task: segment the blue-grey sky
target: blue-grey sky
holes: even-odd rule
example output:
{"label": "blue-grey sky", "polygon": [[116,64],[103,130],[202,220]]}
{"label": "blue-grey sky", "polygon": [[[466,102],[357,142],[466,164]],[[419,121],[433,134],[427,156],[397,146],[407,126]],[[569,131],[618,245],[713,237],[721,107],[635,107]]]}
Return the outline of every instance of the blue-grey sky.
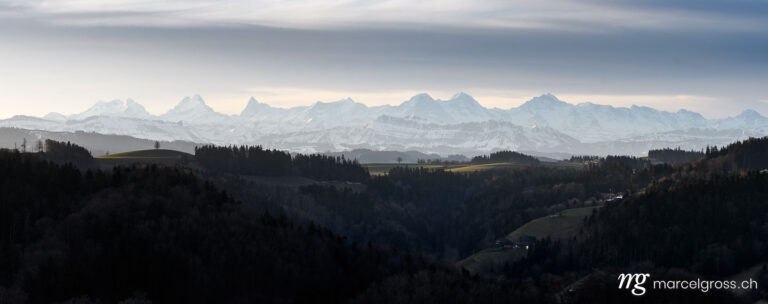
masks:
{"label": "blue-grey sky", "polygon": [[486,107],[514,107],[536,95],[549,92],[571,103],[588,101],[619,106],[644,105],[667,110],[690,109],[711,117],[730,116],[750,107],[768,116],[768,1],[730,0],[696,1],[518,1],[474,0],[381,1],[367,0],[314,1],[300,0],[221,1],[205,0],[182,1],[0,0],[0,118],[20,114],[42,115],[52,111],[68,114],[82,111],[99,100],[134,98],[155,115],[167,110],[184,97],[199,92],[216,111],[238,114],[250,96],[272,105],[286,107],[349,97],[370,105],[397,104],[417,93],[426,92],[437,98],[447,98],[460,90],[471,94]]}

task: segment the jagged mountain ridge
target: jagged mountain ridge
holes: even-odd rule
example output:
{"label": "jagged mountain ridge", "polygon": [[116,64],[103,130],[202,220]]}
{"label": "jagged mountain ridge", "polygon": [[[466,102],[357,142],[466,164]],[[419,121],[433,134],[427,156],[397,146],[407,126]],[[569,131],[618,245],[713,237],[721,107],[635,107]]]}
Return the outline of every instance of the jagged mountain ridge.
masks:
{"label": "jagged mountain ridge", "polygon": [[132,100],[100,102],[83,112],[68,116],[51,113],[42,118],[19,116],[0,121],[0,126],[53,131],[83,131],[134,136],[138,138],[166,140],[182,140],[220,144],[260,144],[271,147],[304,152],[338,151],[358,148],[400,150],[408,149],[431,153],[451,154],[456,153],[476,154],[501,149],[605,154],[585,148],[589,144],[599,147],[613,147],[618,144],[635,147],[640,142],[655,146],[661,144],[697,147],[701,144],[725,144],[723,134],[739,136],[728,141],[768,134],[768,119],[753,110],[747,110],[735,117],[709,120],[697,113],[685,110],[670,112],[637,106],[623,108],[589,103],[569,104],[550,94],[541,95],[511,109],[485,108],[467,93],[459,93],[447,100],[434,99],[427,94],[419,94],[396,106],[389,105],[370,107],[348,98],[333,102],[317,102],[312,105],[286,109],[273,107],[252,97],[239,115],[228,115],[216,112],[198,95],[185,98],[173,108],[160,115],[151,115],[138,103]]}

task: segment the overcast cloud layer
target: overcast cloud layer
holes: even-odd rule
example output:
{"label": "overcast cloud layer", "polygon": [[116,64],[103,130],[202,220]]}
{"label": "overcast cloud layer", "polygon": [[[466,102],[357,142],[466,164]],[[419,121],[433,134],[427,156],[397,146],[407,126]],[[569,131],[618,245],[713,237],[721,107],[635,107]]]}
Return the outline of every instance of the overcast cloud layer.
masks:
{"label": "overcast cloud layer", "polygon": [[421,91],[445,98],[458,91],[469,92],[486,106],[508,108],[548,91],[570,102],[590,101],[621,106],[640,104],[670,110],[685,108],[713,117],[731,116],[749,107],[768,115],[768,1],[729,1],[605,1],[273,1],[109,1],[109,6],[99,1],[0,1],[0,118],[16,114],[75,113],[100,100],[132,98],[146,105],[150,112],[162,113],[186,95],[200,93],[215,110],[237,114],[250,96],[277,106],[301,105],[350,97],[366,104],[398,103]]}

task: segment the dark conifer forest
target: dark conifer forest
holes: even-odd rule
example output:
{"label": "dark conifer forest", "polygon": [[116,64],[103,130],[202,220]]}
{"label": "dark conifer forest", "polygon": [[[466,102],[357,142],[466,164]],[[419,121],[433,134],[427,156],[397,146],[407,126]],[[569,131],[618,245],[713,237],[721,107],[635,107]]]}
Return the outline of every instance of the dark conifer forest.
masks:
{"label": "dark conifer forest", "polygon": [[518,162],[528,164],[534,164],[539,163],[539,160],[534,157],[517,152],[513,151],[504,150],[491,153],[488,155],[477,156],[472,158],[472,162],[478,163],[501,162]]}
{"label": "dark conifer forest", "polygon": [[[106,166],[72,143],[46,142],[44,151],[26,152],[0,149],[0,303],[538,303],[752,303],[768,296],[768,271],[760,266],[768,261],[768,138],[756,138],[697,153],[674,150],[657,150],[649,158],[577,156],[561,163],[549,164],[518,152],[504,151],[473,159],[472,163],[516,162],[522,166],[463,172],[415,166],[395,166],[385,175],[373,175],[356,161],[337,157],[295,154],[258,147],[197,147],[194,157],[171,165],[148,161]],[[748,276],[759,283],[759,288],[740,293],[723,290],[650,291],[645,297],[636,297],[618,287],[618,273],[652,273],[655,279],[728,279],[752,269]],[[535,237],[528,250],[506,251],[494,247],[498,240],[538,219],[556,218],[569,210],[591,209],[570,234]],[[520,256],[482,271],[465,268],[460,261],[479,255],[493,256],[520,251]]]}
{"label": "dark conifer forest", "polygon": [[679,148],[673,149],[668,148],[664,149],[648,150],[648,157],[655,160],[666,163],[678,163],[696,160],[704,157],[706,153],[698,151],[686,151]]}
{"label": "dark conifer forest", "polygon": [[360,182],[366,179],[368,175],[367,171],[354,160],[348,160],[343,157],[334,157],[318,154],[305,155],[299,154],[292,156],[288,153],[283,151],[264,149],[259,146],[238,146],[222,147],[208,145],[195,148],[195,159],[201,163],[210,172],[246,175],[271,176],[288,176],[295,175],[324,180],[344,180]]}

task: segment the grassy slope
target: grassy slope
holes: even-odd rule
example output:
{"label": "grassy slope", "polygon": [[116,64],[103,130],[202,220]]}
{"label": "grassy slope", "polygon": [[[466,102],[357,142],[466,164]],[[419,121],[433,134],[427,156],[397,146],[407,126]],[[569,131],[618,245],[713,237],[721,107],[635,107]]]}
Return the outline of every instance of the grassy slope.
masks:
{"label": "grassy slope", "polygon": [[[601,206],[588,207],[568,209],[563,211],[557,215],[553,215],[539,218],[531,221],[525,224],[508,235],[507,238],[511,240],[517,240],[524,235],[534,236],[538,239],[549,237],[553,239],[558,239],[567,238],[577,233],[582,224],[583,219],[592,213],[592,210]],[[457,265],[466,269],[472,274],[483,273],[488,273],[503,266],[504,264],[513,262],[524,257],[528,251],[522,248],[516,249],[508,249],[500,251],[490,248],[479,252],[458,262]]]}
{"label": "grassy slope", "polygon": [[151,149],[149,150],[140,150],[128,152],[120,153],[113,154],[96,157],[98,159],[138,159],[136,160],[145,159],[180,159],[184,156],[193,157],[193,155],[183,152],[173,150],[159,149]]}
{"label": "grassy slope", "polygon": [[194,155],[183,152],[174,150],[160,149],[153,149],[149,150],[140,150],[101,156],[93,158],[97,161],[98,166],[103,169],[109,169],[115,166],[121,165],[142,164],[149,164],[172,165],[184,164],[185,167],[196,169],[202,169],[194,160]]}
{"label": "grassy slope", "polygon": [[528,250],[521,248],[498,251],[497,249],[489,248],[476,253],[471,256],[459,261],[456,265],[461,268],[464,268],[472,274],[485,273],[490,273],[496,270],[498,270],[506,264],[511,263],[526,256]]}
{"label": "grassy slope", "polygon": [[590,215],[595,208],[599,208],[600,206],[588,207],[568,209],[563,211],[558,214],[539,218],[529,222],[507,235],[507,239],[516,240],[523,236],[533,236],[539,239],[549,237],[553,239],[562,239],[567,238],[575,234],[581,226],[584,218]]}
{"label": "grassy slope", "polygon": [[[140,150],[114,154],[97,157],[95,159],[99,160],[102,165],[106,167],[117,165],[123,165],[135,163],[153,163],[169,165],[177,164],[186,156],[189,162],[184,166],[194,168],[199,168],[199,166],[194,160],[194,155],[174,150],[158,149],[150,149],[148,150]],[[294,188],[314,184],[330,185],[339,188],[349,188],[356,191],[361,191],[365,189],[365,185],[357,184],[348,184],[336,181],[330,182],[324,182],[304,177],[296,176],[241,176],[253,183],[270,185],[285,186]]]}
{"label": "grassy slope", "polygon": [[[390,169],[396,167],[417,167],[429,169],[443,169],[447,171],[463,173],[496,169],[513,168],[528,166],[531,165],[511,162],[500,162],[498,163],[474,164],[465,163],[465,164],[442,165],[436,164],[397,164],[393,163],[371,164],[362,164],[363,167],[368,168],[371,175],[382,175],[387,174]],[[539,165],[551,167],[570,168],[580,168],[582,165],[578,163],[562,162],[543,162]]]}
{"label": "grassy slope", "polygon": [[527,165],[520,164],[512,162],[501,162],[499,163],[475,164],[445,169],[448,171],[455,172],[468,172],[481,171],[493,169],[506,168],[511,168],[527,166]]}

